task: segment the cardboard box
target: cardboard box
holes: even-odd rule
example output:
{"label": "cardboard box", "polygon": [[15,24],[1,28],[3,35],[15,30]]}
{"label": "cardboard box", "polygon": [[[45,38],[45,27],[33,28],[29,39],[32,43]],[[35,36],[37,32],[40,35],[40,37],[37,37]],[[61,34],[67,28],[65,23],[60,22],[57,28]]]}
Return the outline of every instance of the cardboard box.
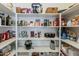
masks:
{"label": "cardboard box", "polygon": [[46,13],[57,13],[58,12],[58,8],[56,7],[48,7],[46,11]]}
{"label": "cardboard box", "polygon": [[20,7],[16,7],[16,13],[22,13],[22,11]]}
{"label": "cardboard box", "polygon": [[69,47],[69,45],[64,43],[63,44],[64,47]]}

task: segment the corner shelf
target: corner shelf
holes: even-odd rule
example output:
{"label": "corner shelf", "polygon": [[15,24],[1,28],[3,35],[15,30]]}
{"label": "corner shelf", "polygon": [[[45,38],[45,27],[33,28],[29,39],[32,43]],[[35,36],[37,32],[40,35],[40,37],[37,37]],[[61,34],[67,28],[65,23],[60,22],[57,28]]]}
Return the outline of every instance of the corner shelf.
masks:
{"label": "corner shelf", "polygon": [[66,11],[62,12],[62,15],[66,15],[74,12],[74,11],[78,11],[79,9],[79,4],[78,3],[76,4],[72,7],[67,9]]}
{"label": "corner shelf", "polygon": [[25,16],[23,17],[28,16],[37,16],[35,17],[40,16],[58,16],[60,14],[58,13],[16,13],[17,15],[17,17],[21,17]]}
{"label": "corner shelf", "polygon": [[39,27],[39,28],[43,27],[44,28],[48,27],[49,28],[54,28],[52,27],[57,28],[60,26],[18,26],[16,27],[21,27],[32,28]]}
{"label": "corner shelf", "polygon": [[79,26],[60,26],[63,27],[69,27],[67,28],[72,27],[74,28],[79,27]]}
{"label": "corner shelf", "polygon": [[60,50],[61,52],[64,56],[68,56],[66,52],[64,51],[63,50],[63,49]]}
{"label": "corner shelf", "polygon": [[8,56],[14,56],[16,54],[16,50],[12,50]]}
{"label": "corner shelf", "polygon": [[17,27],[15,26],[9,26],[1,25],[0,27]]}
{"label": "corner shelf", "polygon": [[11,10],[2,4],[0,2],[0,10],[5,13],[11,15],[15,15],[15,13]]}
{"label": "corner shelf", "polygon": [[72,41],[70,40],[66,40],[62,39],[62,43],[63,42],[70,45],[75,48],[79,50],[79,43],[77,42]]}
{"label": "corner shelf", "polygon": [[18,52],[59,52],[59,48],[57,46],[55,50],[50,49],[50,47],[34,47],[34,49],[27,50],[23,47],[19,47],[17,51]]}
{"label": "corner shelf", "polygon": [[18,38],[18,40],[58,40],[60,39],[56,37],[54,38]]}
{"label": "corner shelf", "polygon": [[15,41],[16,38],[12,38],[10,39],[9,39],[0,43],[0,49],[2,49],[6,46],[10,44]]}

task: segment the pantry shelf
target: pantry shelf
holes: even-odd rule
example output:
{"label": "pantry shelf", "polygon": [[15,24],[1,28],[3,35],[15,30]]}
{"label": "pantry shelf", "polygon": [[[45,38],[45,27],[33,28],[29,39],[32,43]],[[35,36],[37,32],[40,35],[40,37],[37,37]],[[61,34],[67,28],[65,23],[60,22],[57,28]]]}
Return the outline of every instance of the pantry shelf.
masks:
{"label": "pantry shelf", "polygon": [[17,27],[15,26],[7,26],[1,25],[0,27]]}
{"label": "pantry shelf", "polygon": [[55,50],[53,50],[48,47],[34,47],[34,49],[27,50],[23,47],[19,47],[17,51],[18,52],[59,52],[59,48],[57,46]]}
{"label": "pantry shelf", "polygon": [[57,38],[18,38],[18,40],[59,40],[59,38],[55,37]]}
{"label": "pantry shelf", "polygon": [[66,11],[62,12],[62,15],[65,15],[70,14],[76,11],[78,12],[79,8],[79,4],[74,4],[74,6],[72,6],[72,7],[67,9]]}
{"label": "pantry shelf", "polygon": [[15,50],[11,51],[11,53],[7,56],[14,56],[16,54],[16,50]]}
{"label": "pantry shelf", "polygon": [[11,15],[15,15],[15,13],[11,10],[2,4],[0,2],[0,11],[1,11],[7,14]]}
{"label": "pantry shelf", "polygon": [[42,16],[58,16],[60,14],[58,13],[38,13],[40,14],[36,13],[17,13],[18,18],[19,17],[21,17],[25,16],[23,17],[28,16],[37,16],[35,17],[39,16],[37,17]]}
{"label": "pantry shelf", "polygon": [[15,41],[16,38],[13,38],[9,39],[1,43],[0,44],[0,49],[1,49]]}
{"label": "pantry shelf", "polygon": [[63,49],[60,50],[61,52],[64,56],[68,56],[67,53],[63,51]]}
{"label": "pantry shelf", "polygon": [[79,27],[79,26],[60,26],[63,27],[73,27],[74,28]]}
{"label": "pantry shelf", "polygon": [[75,48],[78,49],[79,49],[79,43],[77,42],[72,41],[70,40],[66,40],[62,39],[62,43],[63,42],[70,45]]}
{"label": "pantry shelf", "polygon": [[27,28],[31,27],[29,28],[38,27],[44,27],[42,28],[50,27],[48,28],[54,27],[58,28],[60,26],[16,26],[19,27],[29,27]]}

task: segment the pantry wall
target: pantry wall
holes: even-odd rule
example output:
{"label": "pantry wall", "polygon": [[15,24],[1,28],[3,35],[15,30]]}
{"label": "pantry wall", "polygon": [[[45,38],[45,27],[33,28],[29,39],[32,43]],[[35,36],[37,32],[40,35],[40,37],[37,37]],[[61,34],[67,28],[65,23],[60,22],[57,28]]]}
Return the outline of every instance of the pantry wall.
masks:
{"label": "pantry wall", "polygon": [[[50,13],[46,14],[42,14],[46,12],[44,11],[41,15],[41,13],[36,14],[35,12],[35,14],[31,13],[32,14],[28,13],[30,14],[23,14],[17,13],[17,17],[18,21],[17,19],[18,22],[22,20],[28,22],[33,21],[31,22],[36,22],[37,20],[38,24],[36,23],[37,24],[33,24],[27,25],[27,28],[26,25],[18,25],[18,39],[17,42],[18,42],[17,46],[18,44],[17,48],[18,52],[17,50],[18,54],[16,54],[20,56],[23,55],[25,56],[26,55],[30,56],[28,55],[32,56],[30,55],[34,56],[36,53],[37,57],[39,55],[40,56],[44,56],[57,55],[58,57],[59,53],[59,40],[57,36],[55,39],[55,40],[51,37],[45,37],[46,32],[47,33],[51,33],[52,35],[52,33],[56,34],[55,37],[57,34],[60,35],[56,32],[58,31],[58,27],[53,27],[48,25],[42,26],[44,25],[39,25],[39,22],[43,23],[45,19],[46,20],[49,21],[53,21],[57,18],[59,18],[59,14],[55,14],[53,15]],[[24,46],[26,40],[32,40],[32,49],[30,50],[26,50]],[[19,32],[20,33],[24,31],[28,32],[27,33],[27,37],[25,36],[26,37],[19,36]],[[54,50],[51,50],[50,48],[50,43],[52,39],[56,47],[52,49]],[[31,8],[31,4],[29,4],[26,5],[25,3],[25,7],[27,7],[28,9],[30,7]],[[23,8],[22,5],[21,8]],[[29,5],[29,6],[28,8],[27,6],[28,6]]]}
{"label": "pantry wall", "polygon": [[[0,18],[4,21],[0,22],[1,23],[0,30],[0,55],[5,56],[3,55],[8,56],[72,56],[70,55],[75,56],[79,56],[78,49],[79,51],[79,44],[78,42],[79,38],[78,40],[79,33],[78,35],[79,30],[78,26],[79,24],[75,24],[75,26],[70,26],[72,25],[67,24],[68,20],[76,19],[75,18],[75,16],[78,20],[78,17],[77,17],[79,12],[74,12],[79,10],[79,4],[70,4],[66,3],[67,4],[61,3],[62,4],[46,3],[37,3],[35,4],[34,2],[35,5],[32,5],[32,3],[17,3],[13,4],[0,4]],[[32,11],[32,7],[33,7],[36,6],[36,8],[39,6],[40,6],[40,9],[38,9],[37,10],[40,12]],[[50,11],[47,10],[48,6],[49,7],[55,8],[55,10],[50,12]],[[60,10],[63,10],[66,9],[64,12],[60,12]],[[6,5],[8,5],[8,7],[14,7],[12,8],[7,8]],[[70,6],[72,5],[72,7],[69,8],[69,6]],[[30,10],[26,12],[27,9]],[[6,16],[2,17],[1,16],[5,15]],[[39,10],[42,10],[40,11]],[[8,20],[9,19],[11,20]]]}

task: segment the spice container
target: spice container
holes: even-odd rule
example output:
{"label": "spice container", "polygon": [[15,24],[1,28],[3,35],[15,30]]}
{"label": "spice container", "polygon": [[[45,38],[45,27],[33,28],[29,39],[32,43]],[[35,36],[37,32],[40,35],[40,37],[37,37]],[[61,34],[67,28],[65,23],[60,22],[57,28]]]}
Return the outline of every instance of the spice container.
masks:
{"label": "spice container", "polygon": [[30,26],[34,26],[34,22],[32,21],[30,21]]}
{"label": "spice container", "polygon": [[44,22],[41,22],[41,26],[44,26]]}
{"label": "spice container", "polygon": [[49,26],[49,20],[48,19],[44,19],[44,26]]}
{"label": "spice container", "polygon": [[35,35],[34,31],[31,31],[30,33],[30,37],[35,37]]}
{"label": "spice container", "polygon": [[11,24],[9,24],[14,26],[15,25],[15,21],[11,20]]}
{"label": "spice container", "polygon": [[55,21],[51,21],[51,26],[54,26],[53,22]]}
{"label": "spice container", "polygon": [[25,21],[25,26],[27,26],[27,21]]}
{"label": "spice container", "polygon": [[38,32],[38,38],[42,37],[41,36],[41,32]]}
{"label": "spice container", "polygon": [[37,38],[38,37],[38,33],[36,32],[35,31],[34,37]]}
{"label": "spice container", "polygon": [[21,27],[22,25],[23,27],[24,22],[22,19],[20,22]]}
{"label": "spice container", "polygon": [[52,22],[50,20],[49,22],[49,26],[52,26]]}
{"label": "spice container", "polygon": [[30,21],[27,21],[27,26],[30,26]]}
{"label": "spice container", "polygon": [[41,19],[37,19],[35,22],[35,26],[40,26],[41,25],[40,20]]}
{"label": "spice container", "polygon": [[20,21],[17,21],[17,25],[20,26]]}
{"label": "spice container", "polygon": [[5,14],[1,14],[1,25],[6,25],[5,16]]}

